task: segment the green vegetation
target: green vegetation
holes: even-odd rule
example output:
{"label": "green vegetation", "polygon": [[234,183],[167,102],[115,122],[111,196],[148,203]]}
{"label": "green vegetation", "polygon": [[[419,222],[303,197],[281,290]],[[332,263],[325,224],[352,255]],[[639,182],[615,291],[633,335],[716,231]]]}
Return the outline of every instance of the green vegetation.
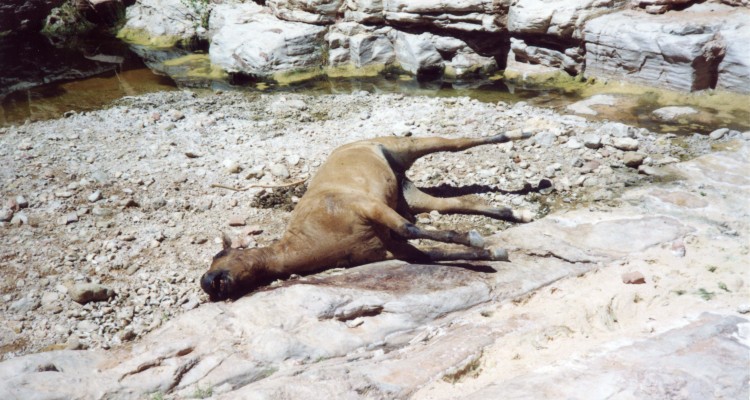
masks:
{"label": "green vegetation", "polygon": [[53,9],[47,17],[41,32],[48,36],[54,36],[61,37],[82,35],[91,31],[97,27],[87,20],[78,10],[72,0],[68,0],[59,7]]}
{"label": "green vegetation", "polygon": [[716,293],[714,292],[710,292],[703,288],[700,288],[697,292],[698,295],[704,300],[708,301],[715,297]]}

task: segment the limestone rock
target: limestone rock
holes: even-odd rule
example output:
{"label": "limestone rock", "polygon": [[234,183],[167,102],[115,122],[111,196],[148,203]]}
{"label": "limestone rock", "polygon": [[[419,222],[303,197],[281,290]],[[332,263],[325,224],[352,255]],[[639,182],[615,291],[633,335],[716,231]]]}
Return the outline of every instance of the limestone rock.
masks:
{"label": "limestone rock", "polygon": [[269,0],[265,3],[273,12],[276,17],[283,20],[290,21],[302,22],[310,24],[332,24],[343,12],[344,0]]}
{"label": "limestone rock", "polygon": [[[395,26],[404,25],[408,26],[421,25],[432,26],[441,29],[471,32],[500,32],[503,27],[503,18],[507,12],[508,1],[477,0],[433,1],[390,0],[382,3],[384,19],[390,24]],[[378,2],[364,1],[372,5]]]}
{"label": "limestone rock", "polygon": [[396,55],[396,60],[403,69],[415,75],[434,75],[443,73],[444,64],[443,59],[432,41],[432,35],[428,33],[424,33],[419,35],[396,31],[394,34],[394,47]]}
{"label": "limestone rock", "polygon": [[395,51],[389,35],[392,29],[388,27],[377,28],[367,26],[352,22],[345,22],[332,25],[326,36],[329,48],[329,54],[328,65],[333,66],[342,66],[349,65],[359,68],[375,65],[380,66],[391,65],[395,60]]}
{"label": "limestone rock", "polygon": [[[639,398],[643,397],[670,398],[676,390],[686,394],[686,398],[744,398],[747,394],[747,364],[750,360],[747,343],[741,327],[748,322],[743,318],[704,313],[698,320],[683,328],[675,329],[648,340],[640,341],[628,346],[615,346],[591,359],[557,368],[550,368],[507,381],[496,382],[465,397],[461,400],[474,400],[494,398],[526,398],[530,392],[542,398],[606,398],[610,397]],[[725,383],[717,387],[717,380]],[[582,397],[582,384],[586,389]]]}
{"label": "limestone rock", "polygon": [[572,53],[574,58],[562,52],[542,47],[527,45],[522,39],[511,38],[511,50],[517,62],[522,62],[534,64],[540,64],[549,67],[561,69],[571,74],[576,75],[582,71],[583,67],[582,63],[583,58],[574,51]]}
{"label": "limestone rock", "polygon": [[696,5],[682,12],[652,15],[632,10],[620,11],[595,18],[586,23],[583,34],[586,45],[586,75],[591,76],[619,79],[646,85],[656,85],[674,90],[691,91],[719,87],[741,92],[750,92],[750,64],[742,54],[747,54],[748,41],[739,38],[747,38],[750,24],[750,10],[738,9],[715,4],[707,5]]}
{"label": "limestone rock", "polygon": [[304,23],[283,21],[271,15],[257,12],[257,8],[252,6],[217,6],[217,17],[215,22],[212,18],[211,28],[214,33],[211,40],[209,53],[211,62],[230,72],[239,72],[264,77],[272,77],[276,73],[317,67],[322,65],[322,51],[325,28]]}
{"label": "limestone rock", "polygon": [[186,41],[195,38],[205,38],[205,29],[200,29],[200,24],[195,22],[201,20],[202,16],[208,17],[209,9],[199,10],[190,7],[188,2],[180,0],[142,0],[127,8],[125,18],[126,22],[118,35],[128,41],[136,42],[138,44],[148,44],[164,46],[169,46],[179,41]]}
{"label": "limestone rock", "polygon": [[581,39],[581,31],[586,21],[595,16],[622,8],[628,3],[624,0],[607,0],[603,1],[589,0],[556,0],[552,1],[536,0],[521,0],[512,2],[509,10],[507,26],[512,35],[527,35],[550,36],[562,39]]}

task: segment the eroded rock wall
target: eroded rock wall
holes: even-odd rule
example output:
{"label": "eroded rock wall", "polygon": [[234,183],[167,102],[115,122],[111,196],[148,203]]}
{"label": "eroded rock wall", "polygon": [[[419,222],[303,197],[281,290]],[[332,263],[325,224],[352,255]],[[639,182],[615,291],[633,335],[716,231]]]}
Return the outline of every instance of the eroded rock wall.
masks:
{"label": "eroded rock wall", "polygon": [[[531,65],[543,67],[546,72],[564,71],[568,74],[619,80],[683,91],[691,91],[717,88],[744,93],[750,91],[750,64],[747,45],[750,41],[750,9],[745,1],[714,1],[710,2],[653,0],[466,0],[458,1],[430,0],[411,1],[387,0],[270,0],[262,6],[255,3],[211,2],[199,9],[177,0],[143,0],[129,10],[126,31],[144,31],[146,37],[170,37],[172,42],[192,38],[211,39],[210,54],[217,64],[226,70],[264,77],[295,70],[346,66],[351,69],[394,66],[412,74],[458,78]],[[206,26],[202,12],[210,14],[210,26]],[[298,34],[307,37],[304,44],[293,39]],[[242,47],[243,55],[232,53]],[[234,13],[245,17],[225,17]]]}

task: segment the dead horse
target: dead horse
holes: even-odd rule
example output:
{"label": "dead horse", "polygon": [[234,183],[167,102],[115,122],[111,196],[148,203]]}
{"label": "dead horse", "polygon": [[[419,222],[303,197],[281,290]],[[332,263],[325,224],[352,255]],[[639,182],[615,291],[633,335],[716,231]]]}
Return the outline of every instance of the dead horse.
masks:
{"label": "dead horse", "polygon": [[[499,248],[486,248],[483,239],[476,231],[464,232],[422,229],[413,223],[413,215],[434,210],[444,213],[478,214],[515,222],[529,222],[532,217],[529,211],[515,211],[507,207],[493,208],[469,196],[446,198],[434,197],[420,190],[405,177],[405,173],[419,157],[435,152],[458,152],[480,145],[497,144],[530,137],[516,132],[481,138],[378,138],[351,143],[335,149],[310,182],[307,191],[294,210],[286,230],[281,239],[266,247],[245,249],[230,248],[231,241],[225,236],[222,250],[214,257],[209,270],[201,277],[201,287],[213,301],[239,297],[276,279],[284,279],[293,274],[306,274],[334,267],[359,265],[393,258],[413,262],[429,262],[459,260],[507,260],[507,251]],[[425,239],[465,245],[467,249],[451,250],[436,248],[422,249],[409,244],[407,239]]]}

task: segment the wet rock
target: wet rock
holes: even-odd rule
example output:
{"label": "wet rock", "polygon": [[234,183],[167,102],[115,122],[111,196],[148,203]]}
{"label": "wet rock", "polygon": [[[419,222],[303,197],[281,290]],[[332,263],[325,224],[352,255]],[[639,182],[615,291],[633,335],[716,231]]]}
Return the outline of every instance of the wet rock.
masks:
{"label": "wet rock", "polygon": [[607,106],[612,106],[616,104],[616,100],[614,96],[608,95],[594,95],[587,99],[576,102],[572,104],[566,106],[566,110],[574,113],[588,115],[598,115],[598,112],[591,107],[602,105]]}
{"label": "wet rock", "polygon": [[663,107],[656,110],[652,113],[657,119],[666,122],[673,122],[677,120],[681,117],[694,114],[698,113],[694,108],[685,106],[671,106],[667,107]]}
{"label": "wet rock", "polygon": [[645,284],[646,282],[645,278],[642,273],[635,271],[634,272],[630,272],[622,274],[622,279],[623,283],[628,284]]}
{"label": "wet rock", "polygon": [[68,293],[72,300],[80,304],[85,304],[90,302],[105,301],[115,296],[115,292],[111,289],[103,285],[91,283],[77,283],[70,288]]}
{"label": "wet rock", "polygon": [[127,40],[131,38],[142,43],[146,35],[145,41],[153,45],[169,46],[178,41],[185,41],[205,35],[204,29],[200,29],[200,24],[195,23],[201,19],[200,10],[191,7],[190,3],[177,0],[144,0],[127,7],[125,18],[126,22],[119,35]]}

